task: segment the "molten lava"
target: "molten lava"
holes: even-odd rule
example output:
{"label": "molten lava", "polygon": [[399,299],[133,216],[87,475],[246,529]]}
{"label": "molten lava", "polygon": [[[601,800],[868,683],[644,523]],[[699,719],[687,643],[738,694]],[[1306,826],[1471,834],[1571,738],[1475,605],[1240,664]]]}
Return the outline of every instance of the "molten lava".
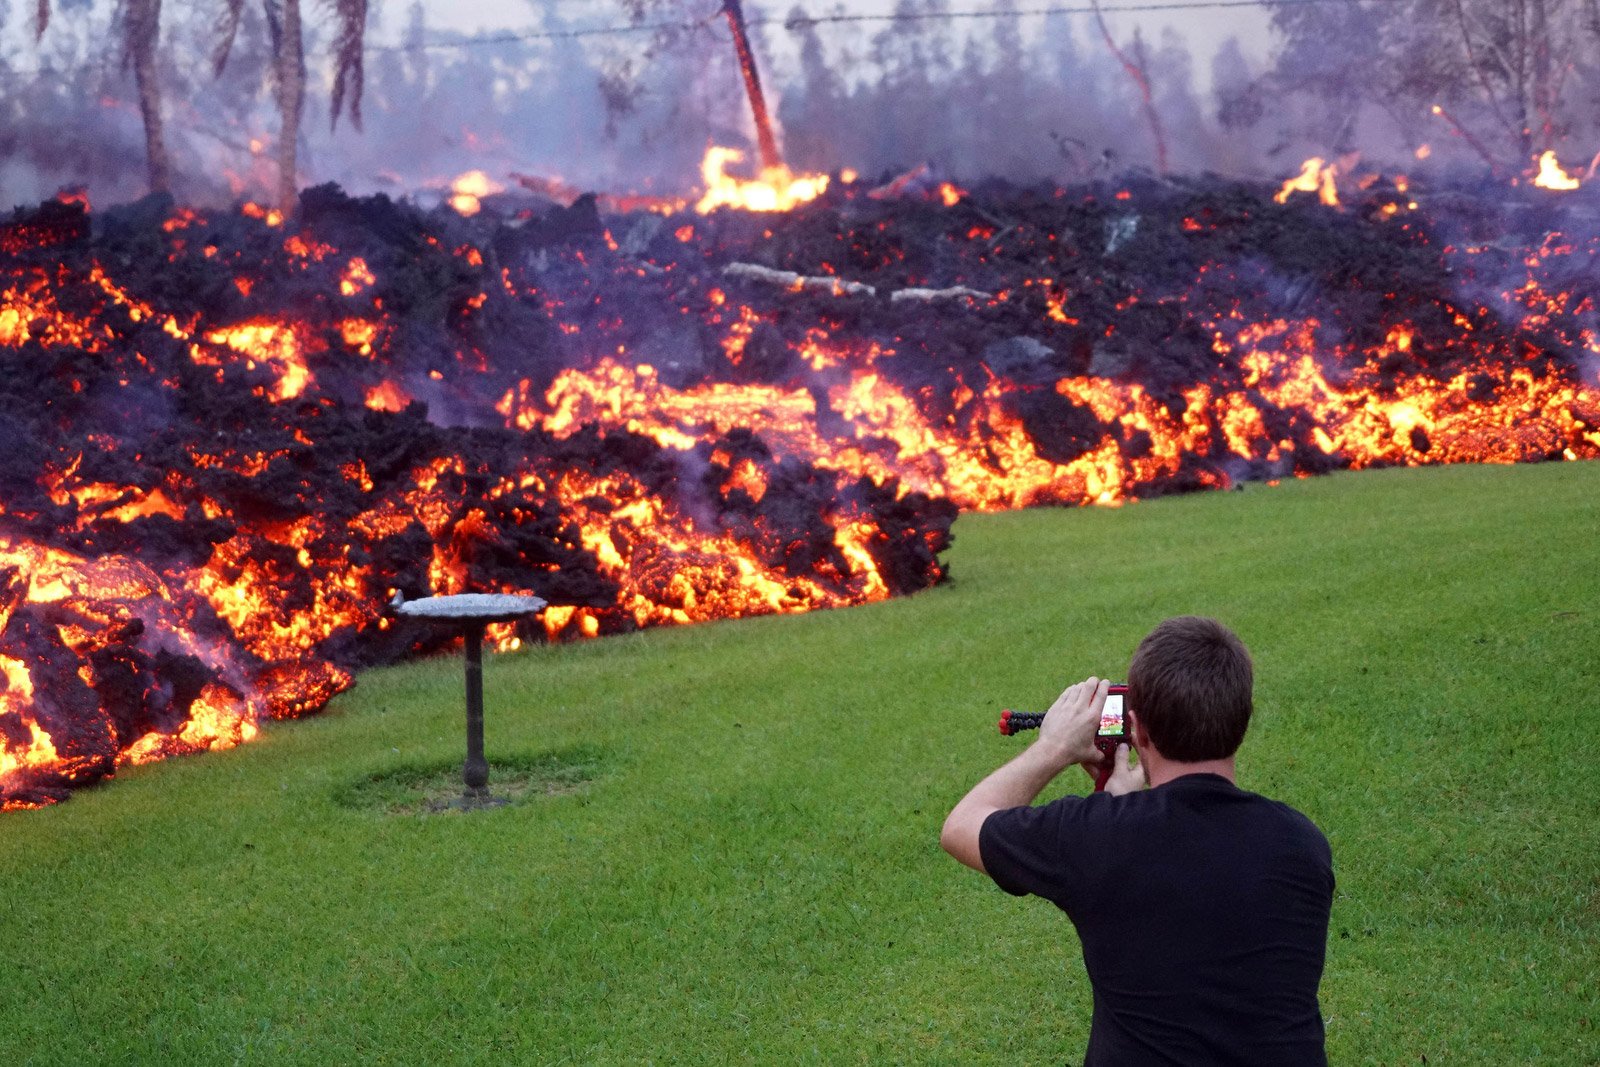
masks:
{"label": "molten lava", "polygon": [[56,201],[0,224],[0,443],[0,805],[37,807],[132,763],[248,742],[269,721],[315,712],[363,668],[438,647],[448,637],[383,617],[392,593],[533,592],[551,603],[540,620],[491,630],[496,646],[868,602],[938,583],[955,511],[1124,502],[1142,497],[1365,466],[1600,457],[1600,311],[1593,288],[1600,238],[1563,196],[1525,212],[1496,189],[1463,224],[1430,211],[1428,193],[1402,178],[1351,185],[1341,212],[1332,167],[1316,159],[1268,205],[1258,188],[1123,185],[1071,194],[973,192],[918,176],[915,193],[770,174],[763,185],[726,177],[727,153],[712,151],[699,212],[607,214],[585,197],[504,224],[490,200],[470,216],[313,189],[289,221],[253,206],[155,218],[113,208],[91,228],[84,205]]}

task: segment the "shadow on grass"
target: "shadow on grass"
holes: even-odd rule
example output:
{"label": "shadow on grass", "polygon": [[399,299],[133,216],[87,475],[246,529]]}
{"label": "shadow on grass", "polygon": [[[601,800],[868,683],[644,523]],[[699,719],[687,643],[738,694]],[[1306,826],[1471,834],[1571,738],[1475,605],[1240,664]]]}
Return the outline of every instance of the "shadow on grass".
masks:
{"label": "shadow on grass", "polygon": [[[461,761],[455,759],[400,763],[371,772],[335,790],[333,800],[346,809],[386,815],[425,815],[464,811],[459,802],[463,792]],[[489,786],[492,807],[523,804],[543,798],[578,793],[602,772],[607,762],[604,751],[596,746],[582,745],[537,754],[500,756],[490,761]]]}

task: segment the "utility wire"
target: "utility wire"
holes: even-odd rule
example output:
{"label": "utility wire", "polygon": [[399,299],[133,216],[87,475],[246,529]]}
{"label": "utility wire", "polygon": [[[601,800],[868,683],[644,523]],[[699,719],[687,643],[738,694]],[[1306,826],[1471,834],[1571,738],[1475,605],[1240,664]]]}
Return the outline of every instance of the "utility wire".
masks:
{"label": "utility wire", "polygon": [[[838,14],[826,16],[799,16],[783,19],[768,18],[747,20],[753,25],[776,24],[791,28],[831,23],[956,20],[970,20],[1096,13],[1095,5],[1083,6],[1003,10],[939,11],[921,11],[887,14]],[[1251,7],[1290,7],[1326,3],[1348,4],[1351,0],[1188,0],[1181,2],[1172,2],[1098,7],[1099,12],[1107,13]],[[1404,2],[1404,0],[1381,0],[1381,2]]]}
{"label": "utility wire", "polygon": [[[774,26],[793,30],[832,24],[951,21],[1054,16],[1096,13],[1094,4],[1006,10],[920,11],[879,14],[834,14],[821,16],[763,17],[746,18],[746,25],[754,27]],[[466,48],[542,40],[554,40],[665,31],[699,29],[721,17],[720,10],[705,19],[692,22],[674,22],[576,29],[508,32],[457,40],[368,46],[369,51]],[[1098,8],[1104,14],[1243,8],[1285,8],[1331,4],[1349,5],[1353,0],[1171,0]],[[1410,0],[1367,0],[1371,3],[1400,4]]]}
{"label": "utility wire", "polygon": [[[690,31],[704,28],[722,17],[720,9],[703,19],[692,21],[662,22],[566,29],[508,32],[450,40],[427,41],[364,46],[367,52],[460,49],[539,41],[566,40],[674,31]],[[1006,18],[1043,17],[1096,13],[1095,5],[1084,5],[1002,10],[919,11],[878,14],[834,14],[822,16],[760,17],[746,19],[748,26],[777,26],[791,31],[832,24],[991,20]],[[1350,5],[1353,0],[1168,0],[1098,8],[1104,14],[1247,8],[1285,8],[1331,4]],[[48,74],[71,75],[103,65],[90,64],[75,68],[0,69],[0,77],[17,77]],[[1402,4],[1410,0],[1366,0],[1370,4]]]}
{"label": "utility wire", "polygon": [[[516,43],[535,40],[560,40],[604,36],[616,36],[665,31],[700,29],[722,16],[719,11],[704,19],[690,22],[666,22],[542,31],[517,31],[450,41],[438,41],[365,46],[367,51],[404,51],[416,48],[431,49],[461,48]],[[748,19],[747,24],[756,24]]]}

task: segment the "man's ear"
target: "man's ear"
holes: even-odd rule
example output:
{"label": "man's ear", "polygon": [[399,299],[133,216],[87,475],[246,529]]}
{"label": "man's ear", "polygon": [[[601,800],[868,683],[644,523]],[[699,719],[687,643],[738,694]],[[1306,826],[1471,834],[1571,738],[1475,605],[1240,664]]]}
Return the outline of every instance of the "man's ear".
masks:
{"label": "man's ear", "polygon": [[1143,750],[1149,748],[1149,739],[1137,714],[1131,706],[1126,709],[1125,714],[1130,724],[1130,735],[1137,750]]}

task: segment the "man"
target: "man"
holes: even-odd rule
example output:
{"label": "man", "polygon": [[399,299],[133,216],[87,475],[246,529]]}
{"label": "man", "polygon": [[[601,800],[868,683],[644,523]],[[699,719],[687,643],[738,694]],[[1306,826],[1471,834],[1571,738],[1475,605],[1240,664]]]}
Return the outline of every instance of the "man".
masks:
{"label": "man", "polygon": [[1051,779],[1076,762],[1092,773],[1103,757],[1093,744],[1108,683],[1092,677],[1067,689],[1048,710],[1033,744],[983,781],[953,808],[940,835],[943,848],[1014,895],[1037,894],[1060,906],[1077,928],[1094,997],[1087,1065],[1325,1064],[1324,1031],[1318,1000],[1334,882],[1329,843],[1308,818],[1286,805],[1237,788],[1234,759],[1252,713],[1252,665],[1246,648],[1232,632],[1214,620],[1181,616],[1164,621],[1142,641],[1129,666],[1126,712],[1139,762],[1120,744],[1105,792],[1029,806]]}

